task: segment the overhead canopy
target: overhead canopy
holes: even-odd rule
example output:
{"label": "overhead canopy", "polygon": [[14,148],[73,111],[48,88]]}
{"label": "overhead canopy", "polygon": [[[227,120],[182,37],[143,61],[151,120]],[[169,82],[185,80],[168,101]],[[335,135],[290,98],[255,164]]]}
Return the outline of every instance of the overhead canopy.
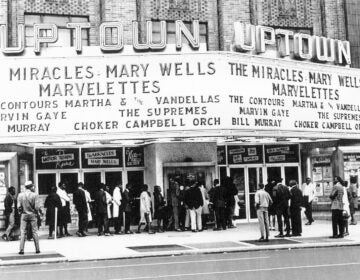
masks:
{"label": "overhead canopy", "polygon": [[16,156],[16,153],[14,152],[0,152],[0,162],[4,161],[8,161],[12,159],[12,158]]}

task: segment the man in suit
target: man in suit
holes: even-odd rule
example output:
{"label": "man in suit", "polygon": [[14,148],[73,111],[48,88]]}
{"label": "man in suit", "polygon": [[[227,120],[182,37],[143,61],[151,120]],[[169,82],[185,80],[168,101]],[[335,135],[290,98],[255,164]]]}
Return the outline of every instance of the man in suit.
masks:
{"label": "man in suit", "polygon": [[236,228],[233,224],[233,220],[235,205],[235,198],[234,196],[238,194],[238,191],[231,177],[226,177],[224,186],[226,190],[226,221],[228,228]]}
{"label": "man in suit", "polygon": [[5,198],[4,203],[5,212],[4,210],[5,218],[5,220],[6,230],[2,237],[3,240],[7,241],[11,240],[11,235],[15,227],[16,204],[16,194],[15,189],[13,186],[9,187],[8,192]]}
{"label": "man in suit", "polygon": [[301,215],[301,211],[302,197],[303,199],[302,193],[298,186],[297,182],[294,180],[290,180],[289,184],[290,186],[290,213],[291,217],[292,233],[293,236],[301,236],[302,230]]}
{"label": "man in suit", "polygon": [[[279,179],[277,184],[273,189],[273,193],[274,201],[276,212],[278,223],[279,234],[274,237],[289,237],[291,236],[290,232],[289,209],[289,202],[290,194],[289,190],[286,186],[281,183],[283,179]],[[283,234],[283,222],[282,218],[284,218],[284,222],[286,227],[286,235]]]}
{"label": "man in suit", "polygon": [[88,220],[88,210],[86,198],[85,193],[83,187],[84,186],[82,182],[79,182],[76,190],[73,194],[73,201],[75,206],[78,213],[78,228],[79,228],[76,234],[80,237],[85,237],[86,235],[85,231],[86,231]]}
{"label": "man in suit", "polygon": [[226,189],[222,186],[220,186],[219,181],[220,180],[216,179],[214,181],[214,189],[213,187],[211,198],[212,196],[212,202],[215,210],[216,222],[216,228],[213,229],[215,230],[221,230],[221,228],[225,230],[226,230],[225,206],[226,194]]}
{"label": "man in suit", "polygon": [[134,232],[130,231],[131,215],[132,210],[131,207],[132,196],[130,191],[131,187],[131,185],[130,184],[126,184],[125,189],[122,196],[122,201],[121,206],[123,213],[124,211],[125,219],[125,234],[131,234]]}
{"label": "man in suit", "polygon": [[172,208],[173,213],[174,229],[176,231],[180,231],[179,224],[179,208],[180,204],[179,200],[180,194],[180,186],[179,182],[174,179],[175,178],[170,178],[169,190],[170,196],[170,201]]}
{"label": "man in suit", "polygon": [[98,186],[98,190],[95,194],[94,200],[95,202],[95,206],[97,219],[98,231],[98,235],[100,236],[104,234],[106,236],[110,236],[109,227],[108,215],[107,210],[107,203],[106,194],[104,190],[106,186],[102,183]]}

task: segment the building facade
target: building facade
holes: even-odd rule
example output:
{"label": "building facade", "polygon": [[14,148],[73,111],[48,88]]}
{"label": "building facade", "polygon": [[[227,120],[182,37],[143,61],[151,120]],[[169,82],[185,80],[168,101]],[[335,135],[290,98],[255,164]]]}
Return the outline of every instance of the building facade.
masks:
{"label": "building facade", "polygon": [[[3,202],[8,186],[15,186],[19,192],[25,180],[34,180],[40,195],[44,198],[51,187],[65,180],[71,193],[76,183],[81,181],[93,191],[100,182],[112,186],[118,181],[131,184],[136,189],[145,183],[152,187],[160,184],[166,195],[170,177],[204,181],[208,189],[215,178],[232,177],[238,189],[239,208],[235,214],[239,220],[248,222],[257,217],[253,202],[257,184],[281,178],[287,183],[293,178],[302,183],[305,177],[311,177],[317,186],[317,200],[314,206],[317,210],[328,209],[333,177],[338,174],[348,180],[353,177],[360,181],[360,134],[356,133],[360,107],[334,110],[340,114],[352,113],[339,125],[317,127],[328,115],[341,94],[331,92],[333,79],[338,72],[349,78],[351,85],[342,87],[357,89],[360,63],[359,20],[360,4],[354,0],[164,0],[0,0],[0,24],[7,27],[1,35],[2,46],[17,47],[21,40],[18,25],[24,25],[25,55],[2,55],[2,59],[11,66],[2,71],[2,79],[11,81],[3,90],[11,96],[11,85],[15,85],[19,98],[13,100],[2,98],[0,161],[0,220],[3,215]],[[234,51],[235,22],[268,27],[311,36],[324,37],[350,42],[351,68],[276,57],[270,52],[264,56],[254,56]],[[174,47],[178,37],[177,20],[182,21],[185,27],[193,31],[194,20],[199,22],[199,50],[184,49],[180,51]],[[34,55],[36,24],[56,24],[58,39],[41,43],[41,53]],[[288,87],[293,82],[304,91],[307,84],[317,85],[323,91],[310,103]],[[68,23],[89,25],[80,30],[82,52],[73,51],[77,43],[76,29],[67,27]],[[119,44],[121,36],[125,47],[117,53],[100,51],[99,46]],[[114,108],[112,96],[117,89],[130,103]],[[235,79],[247,77],[245,64],[252,68],[252,80],[245,86]],[[318,122],[308,119],[295,123],[311,110],[320,117]],[[274,80],[283,80],[287,89],[283,92],[274,90]],[[50,25],[41,31],[38,36],[52,37]],[[232,126],[221,123],[230,114],[237,114],[231,119]],[[149,22],[155,47],[145,43],[149,38]],[[151,74],[157,62],[161,65],[160,74]],[[121,119],[126,119],[125,130],[117,130]],[[220,76],[230,64],[231,76]],[[320,73],[319,81],[311,81],[312,73]],[[158,47],[164,33],[167,47]],[[23,95],[28,107],[17,105]],[[172,63],[175,70],[172,78],[167,67]],[[288,119],[294,126],[278,127]],[[227,107],[222,94],[236,107]],[[142,120],[138,120],[141,108],[147,113]],[[139,47],[135,52],[130,46],[137,40]],[[37,93],[28,98],[27,94],[33,87]],[[267,95],[262,92],[262,87],[272,88]],[[27,114],[33,114],[36,122],[31,123]],[[48,132],[59,122],[61,129]],[[110,23],[109,28],[101,29],[102,23]],[[332,101],[327,110],[319,107]],[[293,112],[288,110],[288,102],[292,102]],[[246,97],[248,105],[243,105],[242,97]],[[182,34],[184,45],[189,39]],[[310,81],[301,76],[309,73]],[[163,100],[156,98],[156,94],[162,94]],[[122,33],[118,27],[115,22],[121,23]],[[164,102],[167,94],[173,98]],[[186,122],[191,122],[191,128],[187,129]],[[52,80],[43,85],[42,80]],[[103,115],[107,117],[100,125]],[[73,123],[77,117],[82,121]],[[344,100],[353,100],[348,95]]]}

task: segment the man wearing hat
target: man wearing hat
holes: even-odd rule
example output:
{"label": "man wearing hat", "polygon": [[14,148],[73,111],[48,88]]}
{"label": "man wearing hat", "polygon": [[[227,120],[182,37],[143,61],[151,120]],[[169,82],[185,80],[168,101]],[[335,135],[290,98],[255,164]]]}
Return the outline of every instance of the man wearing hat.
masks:
{"label": "man wearing hat", "polygon": [[30,223],[31,225],[33,238],[34,240],[36,252],[38,254],[40,253],[39,242],[37,231],[37,214],[40,208],[39,199],[38,195],[33,191],[33,185],[32,181],[25,181],[25,191],[19,194],[18,199],[18,208],[21,213],[21,219],[20,230],[21,234],[20,249],[19,254],[24,254],[25,239],[26,229],[27,224]]}

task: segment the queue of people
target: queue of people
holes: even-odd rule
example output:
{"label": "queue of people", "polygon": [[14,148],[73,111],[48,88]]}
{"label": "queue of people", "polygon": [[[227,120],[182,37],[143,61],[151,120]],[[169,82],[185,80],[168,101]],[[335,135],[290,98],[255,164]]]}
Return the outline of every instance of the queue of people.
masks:
{"label": "queue of people", "polygon": [[[304,213],[308,221],[304,224],[310,226],[314,221],[312,214],[312,202],[315,196],[315,184],[311,183],[311,178],[307,178],[301,189],[295,180],[289,180],[289,186],[284,185],[281,179],[275,180],[269,179],[267,185],[259,184],[258,190],[255,195],[255,205],[259,222],[260,230],[260,242],[265,242],[269,240],[269,231],[275,228],[275,220],[277,218],[279,234],[274,237],[278,238],[294,236],[301,236],[302,232],[302,228],[301,209],[305,209]],[[342,238],[349,234],[348,227],[349,223],[347,219],[351,218],[351,225],[356,225],[355,211],[358,207],[358,198],[357,196],[358,190],[356,182],[353,178],[350,181],[350,186],[337,175],[334,180],[334,184],[330,195],[332,216],[332,229],[333,233],[330,238]],[[273,227],[270,226],[273,220]]]}
{"label": "queue of people", "polygon": [[[237,190],[231,177],[227,177],[221,185],[218,179],[214,180],[212,187],[207,188],[203,182],[186,180],[184,185],[176,178],[170,178],[167,199],[163,194],[160,186],[154,186],[154,193],[150,193],[146,184],[142,186],[139,201],[140,218],[136,233],[141,233],[142,226],[145,225],[144,231],[150,234],[171,230],[178,231],[190,230],[194,232],[199,232],[207,228],[210,213],[214,215],[213,219],[215,223],[214,230],[224,230],[234,227],[233,222],[234,207],[236,202]],[[275,237],[301,236],[302,228],[301,209],[305,207],[305,215],[308,221],[304,224],[310,226],[314,221],[312,214],[312,202],[315,196],[315,185],[307,177],[305,183],[300,187],[295,180],[289,180],[289,186],[285,186],[280,179],[275,180],[269,179],[267,185],[259,184],[259,188],[255,195],[255,206],[260,226],[260,242],[265,242],[269,240],[269,232],[273,227],[276,219],[279,232]],[[114,234],[132,234],[130,227],[136,198],[129,184],[123,189],[120,182],[116,183],[112,190],[103,183],[99,184],[97,190],[91,195],[82,182],[79,182],[73,194],[73,203],[78,214],[78,229],[75,235],[86,238],[89,221],[95,220],[98,230],[98,235],[111,236],[110,225],[114,225]],[[5,200],[6,230],[1,239],[8,241],[14,239],[14,230],[20,220],[20,254],[24,253],[25,240],[34,240],[36,252],[40,253],[37,231],[41,223],[42,212],[39,202],[39,198],[31,181],[27,181],[25,185],[25,191],[16,196],[15,187],[9,187]],[[349,218],[351,226],[356,224],[355,212],[358,206],[357,189],[356,181],[352,178],[349,184],[336,175],[330,197],[331,201],[333,238],[341,238],[348,234]],[[46,209],[46,224],[49,228],[49,239],[53,239],[56,231],[59,238],[69,236],[68,225],[71,221],[70,210],[70,197],[66,190],[66,184],[61,182],[57,186],[53,186],[43,205]],[[157,222],[156,226],[151,225],[154,218]]]}

